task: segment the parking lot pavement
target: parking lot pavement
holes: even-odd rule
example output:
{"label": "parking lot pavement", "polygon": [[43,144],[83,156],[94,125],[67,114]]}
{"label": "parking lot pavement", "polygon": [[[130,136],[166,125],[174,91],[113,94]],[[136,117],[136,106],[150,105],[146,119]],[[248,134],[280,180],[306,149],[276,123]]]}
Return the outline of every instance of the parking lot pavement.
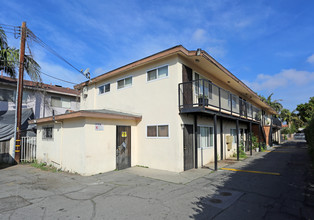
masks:
{"label": "parking lot pavement", "polygon": [[[137,167],[120,171],[115,171],[88,177],[61,172],[55,173],[34,168],[28,165],[21,165],[0,169],[0,219],[235,219],[239,218],[243,219],[302,219],[311,219],[314,212],[312,204],[304,201],[311,201],[308,191],[307,172],[309,163],[305,144],[300,142],[289,142],[269,152],[261,152],[243,161],[228,166],[229,170],[220,170],[216,172],[209,170],[193,170],[180,174]],[[242,172],[237,170],[258,171],[263,173]],[[281,175],[270,175],[266,172],[275,172]],[[286,151],[286,153],[279,153],[279,151]]]}

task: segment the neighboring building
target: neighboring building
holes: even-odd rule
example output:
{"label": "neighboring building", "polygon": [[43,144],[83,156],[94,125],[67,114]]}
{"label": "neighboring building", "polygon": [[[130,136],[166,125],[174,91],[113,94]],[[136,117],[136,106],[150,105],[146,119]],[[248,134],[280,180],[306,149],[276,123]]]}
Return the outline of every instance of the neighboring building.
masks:
{"label": "neighboring building", "polygon": [[272,115],[277,113],[259,98],[252,90],[232,74],[203,50],[190,51],[181,46],[176,46],[106,73],[76,86],[81,92],[81,111],[52,117],[41,118],[32,122],[38,125],[37,152],[37,159],[62,169],[86,175],[90,175],[137,165],[178,172],[189,169],[201,167],[210,162],[228,158],[234,155],[242,144],[247,152],[251,145],[249,139],[250,129],[262,141],[268,145],[272,143],[271,137],[274,130]]}
{"label": "neighboring building", "polygon": [[[22,108],[29,108],[33,109],[34,117],[37,118],[52,116],[54,110],[54,115],[63,114],[68,110],[79,110],[79,92],[76,90],[59,86],[24,80]],[[0,112],[5,112],[9,110],[15,110],[16,104],[15,100],[16,98],[16,86],[17,80],[9,77],[1,76],[0,79]]]}

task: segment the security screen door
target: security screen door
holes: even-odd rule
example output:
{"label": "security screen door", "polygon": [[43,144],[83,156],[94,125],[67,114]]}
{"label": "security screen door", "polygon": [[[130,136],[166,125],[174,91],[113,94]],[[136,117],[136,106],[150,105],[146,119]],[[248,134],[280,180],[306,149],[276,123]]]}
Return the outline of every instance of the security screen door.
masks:
{"label": "security screen door", "polygon": [[116,135],[117,133],[116,142],[116,168],[119,170],[127,168],[131,166],[131,126],[117,126],[116,129]]}

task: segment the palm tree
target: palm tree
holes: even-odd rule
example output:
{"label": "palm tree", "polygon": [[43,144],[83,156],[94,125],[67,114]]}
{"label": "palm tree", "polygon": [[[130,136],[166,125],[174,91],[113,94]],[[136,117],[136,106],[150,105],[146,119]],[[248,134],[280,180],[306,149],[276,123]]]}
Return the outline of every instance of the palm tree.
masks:
{"label": "palm tree", "polygon": [[290,128],[290,127],[292,120],[293,117],[292,114],[289,109],[285,109],[285,108],[281,110],[280,117],[283,122],[285,121],[287,124],[289,128]]}
{"label": "palm tree", "polygon": [[[7,75],[13,78],[16,78],[17,71],[19,66],[19,49],[9,47],[7,43],[7,38],[5,32],[0,26],[0,71],[4,71]],[[28,53],[30,54],[25,54],[24,59],[24,69],[32,80],[35,81],[41,81],[40,71],[40,67],[38,63],[34,60],[30,50],[28,46]]]}
{"label": "palm tree", "polygon": [[282,99],[274,100],[272,101],[271,99],[273,95],[273,93],[271,93],[266,99],[264,96],[260,95],[258,96],[262,99],[261,100],[265,102],[270,106],[277,112],[279,113],[283,108],[282,104],[279,102],[283,100]]}

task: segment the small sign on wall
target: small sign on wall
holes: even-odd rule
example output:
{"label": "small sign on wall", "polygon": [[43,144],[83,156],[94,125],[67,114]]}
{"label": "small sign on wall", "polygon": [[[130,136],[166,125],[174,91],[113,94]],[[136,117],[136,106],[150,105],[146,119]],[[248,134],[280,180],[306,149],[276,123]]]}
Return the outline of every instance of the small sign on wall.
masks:
{"label": "small sign on wall", "polygon": [[98,131],[103,131],[104,130],[104,126],[100,123],[95,123],[95,130]]}
{"label": "small sign on wall", "polygon": [[125,131],[122,132],[122,137],[127,137],[127,132]]}

